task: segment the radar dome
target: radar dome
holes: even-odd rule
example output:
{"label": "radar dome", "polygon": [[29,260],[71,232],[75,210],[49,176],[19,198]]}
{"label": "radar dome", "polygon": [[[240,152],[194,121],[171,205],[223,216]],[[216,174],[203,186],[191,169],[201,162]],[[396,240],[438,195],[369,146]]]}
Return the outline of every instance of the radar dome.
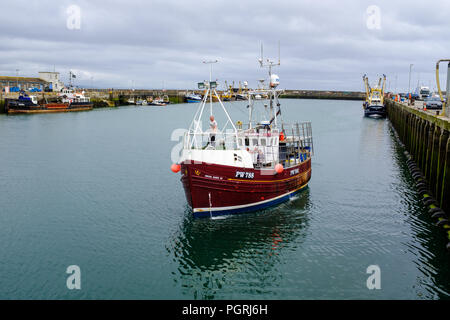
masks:
{"label": "radar dome", "polygon": [[270,78],[270,86],[273,88],[277,87],[279,85],[280,81],[278,75],[274,74],[272,74]]}

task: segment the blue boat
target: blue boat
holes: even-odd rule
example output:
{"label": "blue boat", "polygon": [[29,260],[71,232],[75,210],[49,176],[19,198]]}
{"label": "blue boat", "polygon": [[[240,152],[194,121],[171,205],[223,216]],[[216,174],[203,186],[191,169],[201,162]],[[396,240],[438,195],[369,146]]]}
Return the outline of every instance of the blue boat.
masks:
{"label": "blue boat", "polygon": [[188,103],[198,103],[202,101],[202,97],[199,95],[194,93],[190,93],[185,95],[185,101]]}

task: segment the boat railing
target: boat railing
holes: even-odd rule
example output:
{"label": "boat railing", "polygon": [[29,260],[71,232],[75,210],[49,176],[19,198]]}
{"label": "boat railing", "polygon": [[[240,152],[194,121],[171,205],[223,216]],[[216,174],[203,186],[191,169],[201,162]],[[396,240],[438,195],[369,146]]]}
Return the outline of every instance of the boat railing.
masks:
{"label": "boat railing", "polygon": [[236,133],[232,130],[224,132],[219,131],[215,132],[210,130],[206,131],[196,132],[186,132],[184,136],[184,143],[183,145],[184,149],[209,150],[224,150],[237,149],[236,137]]}
{"label": "boat railing", "polygon": [[312,129],[311,122],[297,122],[295,123],[284,123],[281,125],[281,129],[273,128],[269,125],[257,123],[258,124],[250,123],[237,123],[236,126],[238,130],[238,136],[244,135],[251,136],[280,136],[281,143],[286,142],[299,141],[301,147],[309,150],[313,151],[313,146]]}
{"label": "boat railing", "polygon": [[184,138],[184,149],[209,150],[246,150],[251,154],[253,163],[255,167],[274,167],[277,163],[281,163],[287,168],[298,164],[304,161],[313,154],[313,144],[311,122],[303,122],[305,123],[283,124],[283,130],[275,129],[270,129],[270,127],[255,127],[248,129],[237,129],[237,131],[231,130],[224,132],[208,130],[209,131],[190,132],[186,132]]}
{"label": "boat railing", "polygon": [[283,123],[280,137],[279,160],[285,167],[290,167],[302,162],[311,157],[314,151],[311,122],[303,122],[301,123],[297,123],[289,124]]}

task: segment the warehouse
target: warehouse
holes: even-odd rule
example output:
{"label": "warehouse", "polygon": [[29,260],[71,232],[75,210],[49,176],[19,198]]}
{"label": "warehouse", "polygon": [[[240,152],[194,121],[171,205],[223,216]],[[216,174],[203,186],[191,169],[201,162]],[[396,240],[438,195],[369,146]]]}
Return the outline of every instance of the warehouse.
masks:
{"label": "warehouse", "polygon": [[49,91],[60,91],[65,85],[60,81],[59,76],[59,72],[39,72],[39,77],[30,77],[8,76],[0,76],[0,87],[2,92],[11,92],[23,90],[30,91],[28,90],[38,91],[42,91],[46,89]]}

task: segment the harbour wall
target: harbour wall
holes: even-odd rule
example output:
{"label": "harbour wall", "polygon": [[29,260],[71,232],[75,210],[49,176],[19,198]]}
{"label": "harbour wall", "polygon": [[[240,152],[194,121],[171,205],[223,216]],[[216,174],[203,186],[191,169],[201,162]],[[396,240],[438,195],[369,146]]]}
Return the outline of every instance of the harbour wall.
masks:
{"label": "harbour wall", "polygon": [[[94,108],[105,107],[112,107],[122,105],[127,105],[129,99],[145,99],[151,97],[156,97],[164,95],[168,96],[171,103],[175,104],[184,102],[184,96],[191,91],[183,90],[147,90],[115,89],[83,89],[94,104]],[[363,92],[345,91],[331,91],[309,90],[286,90],[279,98],[317,99],[357,100],[363,100],[365,97]],[[4,113],[4,98],[14,99],[18,99],[19,93],[0,93],[0,113]],[[29,93],[32,95],[36,95],[39,99],[43,98],[50,99],[58,97],[56,92],[40,92],[38,93]],[[195,93],[203,94],[203,92],[194,89]]]}
{"label": "harbour wall", "polygon": [[284,94],[280,95],[280,98],[288,98],[311,99],[326,99],[347,100],[365,100],[365,92],[347,91],[332,91],[310,90],[285,90]]}
{"label": "harbour wall", "polygon": [[388,99],[386,99],[386,104],[388,116],[400,139],[416,164],[425,180],[428,182],[429,189],[439,205],[446,213],[450,213],[450,119],[447,117],[437,117],[435,112],[424,110]]}

